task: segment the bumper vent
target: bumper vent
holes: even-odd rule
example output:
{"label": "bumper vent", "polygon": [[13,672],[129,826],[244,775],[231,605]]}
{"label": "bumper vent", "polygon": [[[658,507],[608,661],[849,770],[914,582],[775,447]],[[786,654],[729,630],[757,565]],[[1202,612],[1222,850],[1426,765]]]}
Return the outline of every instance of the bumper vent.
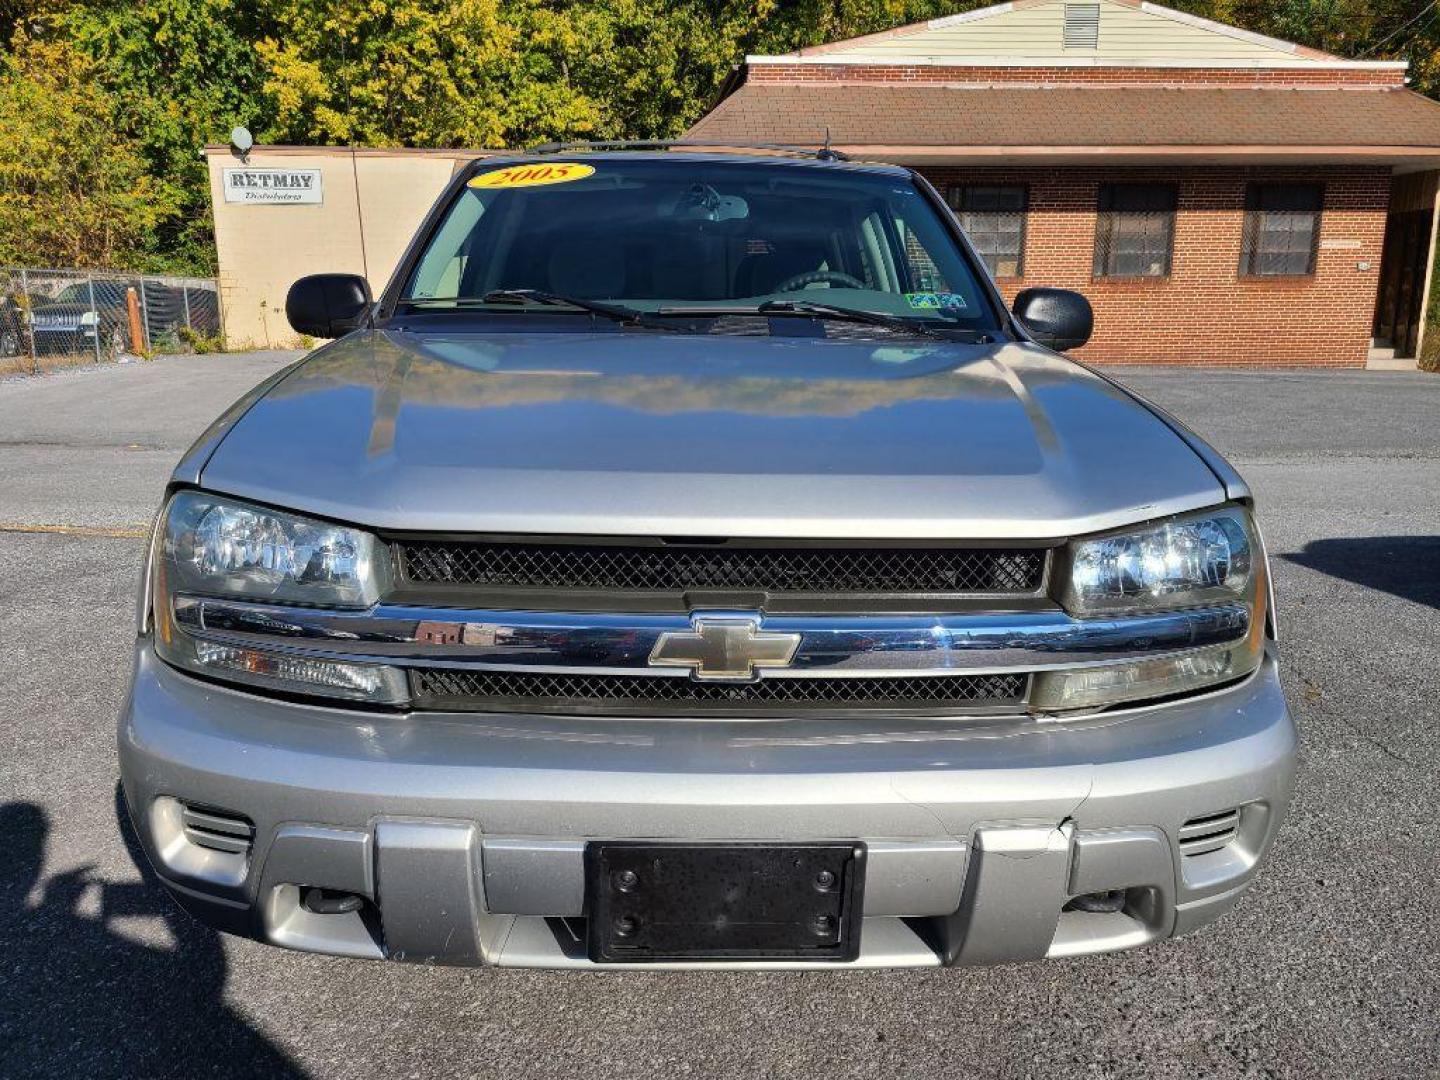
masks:
{"label": "bumper vent", "polygon": [[417,702],[426,708],[466,710],[561,711],[574,710],[652,715],[661,710],[719,715],[803,715],[807,710],[916,711],[1016,707],[1024,700],[1027,677],[1022,674],[958,676],[821,678],[774,678],[743,684],[707,683],[681,677],[549,674],[428,668],[413,671]]}
{"label": "bumper vent", "polygon": [[1237,837],[1240,818],[1238,809],[1232,809],[1221,813],[1190,820],[1181,827],[1179,834],[1179,846],[1183,855],[1190,857],[1217,851],[1231,843]]}
{"label": "bumper vent", "polygon": [[692,545],[579,544],[402,540],[397,546],[402,577],[410,583],[543,590],[680,593],[700,589],[831,595],[1026,594],[1037,592],[1042,582],[1047,551],[1033,548],[750,546],[724,543]]}
{"label": "bumper vent", "polygon": [[254,832],[252,824],[244,818],[216,810],[200,809],[185,805],[181,817],[185,838],[196,846],[230,854],[249,855]]}

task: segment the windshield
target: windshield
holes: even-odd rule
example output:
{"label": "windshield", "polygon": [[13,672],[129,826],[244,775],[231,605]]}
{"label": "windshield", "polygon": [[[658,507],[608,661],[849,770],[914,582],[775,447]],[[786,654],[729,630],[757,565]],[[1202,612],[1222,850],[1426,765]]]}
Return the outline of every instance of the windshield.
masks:
{"label": "windshield", "polygon": [[818,303],[982,330],[995,328],[994,316],[970,265],[930,203],[908,178],[876,172],[795,165],[688,160],[678,155],[664,160],[596,159],[594,164],[560,161],[479,169],[451,206],[406,282],[403,298],[428,310],[514,308],[516,291],[528,290],[619,305],[662,316],[704,308],[753,310],[770,301]]}

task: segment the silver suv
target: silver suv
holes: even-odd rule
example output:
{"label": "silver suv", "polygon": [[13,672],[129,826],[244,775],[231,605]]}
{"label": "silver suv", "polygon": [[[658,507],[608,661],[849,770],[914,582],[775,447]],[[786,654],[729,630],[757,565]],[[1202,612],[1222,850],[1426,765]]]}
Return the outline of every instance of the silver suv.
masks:
{"label": "silver suv", "polygon": [[598,150],[592,146],[474,162],[438,200],[378,302],[360,277],[328,274],[296,282],[286,308],[297,332],[337,339],[259,386],[218,420],[178,465],[157,522],[142,593],[134,679],[118,728],[125,794],[147,854],[181,906],[214,927],[292,948],[405,961],[514,966],[938,966],[1020,961],[1128,948],[1197,929],[1235,904],[1267,852],[1290,796],[1296,739],[1277,675],[1269,575],[1248,486],[1221,457],[1176,420],[1058,352],[1089,339],[1091,309],[1076,293],[1029,288],[1009,311],[941,199],[912,171],[819,155]]}

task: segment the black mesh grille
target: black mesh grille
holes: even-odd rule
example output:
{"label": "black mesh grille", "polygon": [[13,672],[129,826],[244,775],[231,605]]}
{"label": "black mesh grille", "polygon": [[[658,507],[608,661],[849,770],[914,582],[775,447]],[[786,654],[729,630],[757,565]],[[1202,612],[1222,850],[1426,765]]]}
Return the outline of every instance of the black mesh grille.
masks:
{"label": "black mesh grille", "polygon": [[532,589],[676,592],[695,589],[762,591],[770,593],[883,594],[1031,593],[1041,585],[1045,559],[1044,549],[960,548],[664,546],[442,541],[403,541],[398,545],[403,576],[410,582]]}
{"label": "black mesh grille", "polygon": [[1025,693],[1026,677],[1022,674],[839,678],[812,677],[772,678],[745,684],[705,683],[682,677],[596,674],[558,674],[427,668],[413,671],[417,702],[425,706],[465,709],[604,708],[639,712],[652,711],[656,706],[673,705],[687,711],[799,711],[807,708],[932,709],[971,705],[1000,706],[1020,703]]}

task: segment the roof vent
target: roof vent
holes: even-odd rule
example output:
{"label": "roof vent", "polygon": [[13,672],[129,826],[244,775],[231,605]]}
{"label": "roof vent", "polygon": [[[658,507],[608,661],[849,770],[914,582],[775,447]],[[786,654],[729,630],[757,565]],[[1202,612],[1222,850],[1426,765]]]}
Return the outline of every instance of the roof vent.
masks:
{"label": "roof vent", "polygon": [[1064,9],[1063,46],[1067,49],[1096,49],[1098,45],[1098,38],[1100,7],[1099,3],[1065,3]]}

